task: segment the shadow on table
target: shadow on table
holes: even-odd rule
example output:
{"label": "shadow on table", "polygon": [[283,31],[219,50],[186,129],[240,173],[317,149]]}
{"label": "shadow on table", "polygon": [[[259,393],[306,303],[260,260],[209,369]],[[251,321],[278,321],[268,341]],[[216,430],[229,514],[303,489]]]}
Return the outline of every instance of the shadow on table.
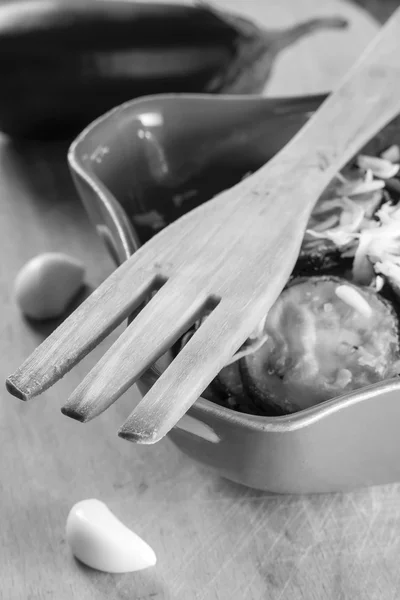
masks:
{"label": "shadow on table", "polygon": [[131,573],[113,574],[97,571],[87,566],[74,557],[75,568],[84,576],[91,587],[96,589],[97,597],[106,599],[111,598],[116,599],[121,598],[132,598],[132,589],[135,590],[134,600],[167,600],[170,598],[164,585],[157,576],[157,571],[151,568]]}
{"label": "shadow on table", "polygon": [[6,139],[5,144],[6,151],[1,159],[6,162],[6,169],[13,173],[20,186],[42,206],[56,202],[74,201],[79,202],[78,195],[75,190],[69,170],[67,159],[67,154],[69,146],[69,142],[35,142]]}
{"label": "shadow on table", "polygon": [[80,304],[89,297],[93,290],[90,286],[85,284],[68,306],[67,310],[60,318],[50,319],[43,321],[39,321],[25,317],[25,321],[29,324],[29,326],[37,335],[39,343],[47,337],[70,315],[71,315]]}

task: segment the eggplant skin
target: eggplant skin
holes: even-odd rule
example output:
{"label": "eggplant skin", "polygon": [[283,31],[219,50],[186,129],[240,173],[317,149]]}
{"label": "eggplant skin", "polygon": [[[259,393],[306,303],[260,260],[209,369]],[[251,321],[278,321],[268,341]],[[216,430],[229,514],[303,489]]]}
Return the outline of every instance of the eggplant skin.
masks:
{"label": "eggplant skin", "polygon": [[201,0],[195,5],[124,0],[7,0],[0,3],[0,130],[12,137],[40,139],[69,139],[90,122],[117,105],[140,96],[164,93],[197,93],[252,94],[261,92],[270,74],[277,54],[306,35],[325,29],[342,28],[348,24],[342,18],[326,17],[312,19],[282,30],[265,30],[248,19],[216,9]]}
{"label": "eggplant skin", "polygon": [[342,274],[347,270],[351,270],[352,263],[353,259],[343,257],[341,250],[328,244],[323,241],[312,250],[305,248],[301,250],[295,266],[292,273],[292,278],[307,276],[322,275],[338,275]]}
{"label": "eggplant skin", "polygon": [[149,48],[171,46],[197,45],[201,44],[205,46],[216,43],[234,44],[237,34],[236,30],[224,20],[217,18],[216,13],[201,5],[195,6],[169,3],[137,2],[121,0],[5,0],[0,5],[0,56],[10,52],[16,56],[20,55],[25,56],[27,49],[39,55],[45,55],[49,52],[57,53],[61,50],[76,52],[118,50],[129,48]]}
{"label": "eggplant skin", "polygon": [[111,0],[14,0],[0,3],[0,130],[11,136],[43,139],[74,135],[92,120],[118,104],[136,97],[157,93],[202,91],[208,82],[228,66],[236,50],[238,34],[234,27],[205,6],[196,6]]}
{"label": "eggplant skin", "polygon": [[21,70],[8,77],[0,95],[0,130],[11,137],[35,139],[39,140],[68,138],[76,134],[93,120],[114,107],[130,99],[141,96],[161,93],[198,91],[198,86],[207,81],[212,70],[206,66],[195,69],[195,73],[181,75],[167,76],[163,79],[139,77],[114,77],[110,74],[96,74],[89,76],[82,72],[82,62],[76,61],[76,71],[73,67],[73,62],[69,61],[65,69],[59,68],[58,73],[52,65],[42,66],[40,70]]}
{"label": "eggplant skin", "polygon": [[[399,321],[392,304],[370,288],[358,287],[344,279],[327,276],[294,279],[282,293],[268,315],[265,326],[268,337],[264,345],[257,351],[241,359],[240,366],[244,388],[255,404],[263,411],[269,410],[276,415],[290,414],[343,394],[398,375],[400,366]],[[340,286],[361,300],[356,309],[336,293]],[[365,315],[365,308],[371,311]]]}

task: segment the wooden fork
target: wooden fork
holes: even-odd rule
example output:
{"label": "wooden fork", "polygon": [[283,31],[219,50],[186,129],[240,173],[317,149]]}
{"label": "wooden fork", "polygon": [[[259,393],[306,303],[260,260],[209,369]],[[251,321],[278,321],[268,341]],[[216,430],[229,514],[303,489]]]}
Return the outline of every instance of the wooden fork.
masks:
{"label": "wooden fork", "polygon": [[177,422],[253,331],[278,297],[288,279],[297,258],[309,216],[318,197],[337,171],[372,137],[400,112],[400,9],[398,9],[343,82],[291,142],[265,166],[242,182],[184,216],[151,239],[123,264],[51,335],[46,339],[7,381],[9,393],[26,400],[49,388],[122,322],[156,290],[154,296],[80,384],[61,411],[79,421],[88,421],[105,410],[206,311],[211,311],[209,316],[135,409],[119,431],[121,437],[141,443],[154,443],[164,436]]}

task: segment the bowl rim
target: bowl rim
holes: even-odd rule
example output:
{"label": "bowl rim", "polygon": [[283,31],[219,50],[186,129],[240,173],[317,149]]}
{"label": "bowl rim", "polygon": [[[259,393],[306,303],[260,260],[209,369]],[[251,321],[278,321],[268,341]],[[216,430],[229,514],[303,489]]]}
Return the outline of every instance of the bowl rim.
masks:
{"label": "bowl rim", "polygon": [[[97,130],[102,128],[104,124],[119,114],[132,111],[139,112],[141,107],[155,101],[159,103],[179,100],[188,101],[221,102],[246,100],[251,103],[258,101],[276,103],[280,101],[313,100],[323,101],[328,95],[323,93],[283,97],[262,97],[254,95],[224,95],[172,93],[145,96],[125,102],[114,107],[87,125],[70,144],[67,155],[67,159],[70,169],[82,178],[92,190],[97,200],[102,204],[115,226],[122,245],[126,261],[141,245],[129,220],[129,227],[132,231],[131,237],[126,235],[126,227],[121,220],[124,210],[117,199],[95,175],[86,169],[78,154],[79,146]],[[331,399],[292,414],[272,417],[239,412],[212,402],[200,396],[193,405],[202,415],[260,432],[289,432],[305,427],[336,412],[392,392],[400,392],[400,379],[392,378]],[[152,365],[139,379],[147,385],[151,386],[151,378],[159,377],[160,372]]]}

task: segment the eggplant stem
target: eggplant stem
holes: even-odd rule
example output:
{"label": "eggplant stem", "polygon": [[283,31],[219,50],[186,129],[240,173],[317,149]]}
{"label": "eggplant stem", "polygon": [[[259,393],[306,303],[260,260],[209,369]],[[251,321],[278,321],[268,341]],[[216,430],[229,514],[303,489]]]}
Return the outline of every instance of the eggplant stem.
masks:
{"label": "eggplant stem", "polygon": [[346,29],[349,24],[347,20],[338,16],[332,16],[334,17],[317,18],[297,24],[287,29],[280,32],[276,37],[275,42],[279,51],[296,42],[305,36],[323,29]]}
{"label": "eggplant stem", "polygon": [[228,15],[230,24],[235,22],[238,33],[238,39],[236,45],[236,53],[229,68],[221,71],[209,82],[206,91],[210,93],[241,94],[254,94],[262,91],[272,71],[275,58],[279,52],[307,35],[322,29],[342,29],[348,26],[348,21],[338,16],[312,19],[298,24],[285,30],[268,31],[262,30],[249,21],[233,15]]}

